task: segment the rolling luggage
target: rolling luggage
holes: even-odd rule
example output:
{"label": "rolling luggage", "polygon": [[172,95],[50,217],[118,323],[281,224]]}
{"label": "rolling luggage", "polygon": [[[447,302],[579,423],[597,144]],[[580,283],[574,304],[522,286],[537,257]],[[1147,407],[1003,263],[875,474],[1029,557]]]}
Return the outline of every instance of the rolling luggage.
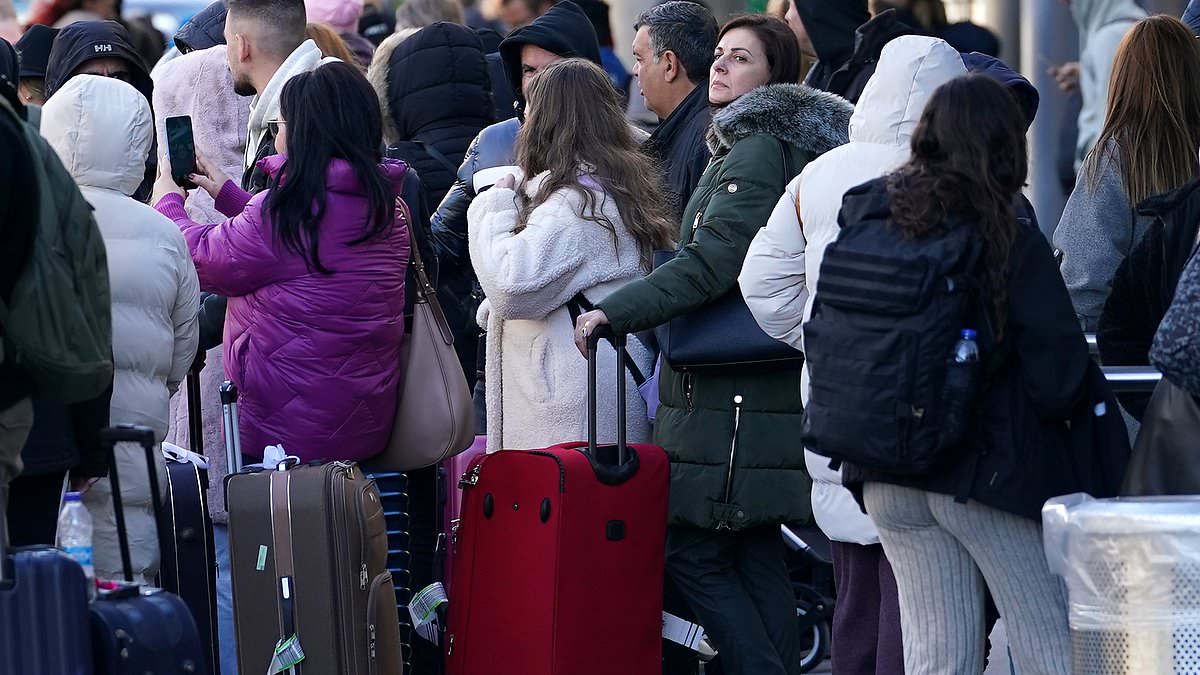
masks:
{"label": "rolling luggage", "polygon": [[589,339],[589,442],[558,445],[544,450],[507,450],[475,458],[463,480],[463,507],[455,553],[446,650],[449,675],[647,675],[660,672],[664,555],[669,469],[666,451],[651,445],[626,445],[624,336],[612,336],[618,357],[618,445],[596,446],[596,332]]}
{"label": "rolling luggage", "polygon": [[6,565],[0,579],[0,675],[20,675],[36,673],[52,673],[58,675],[89,675],[93,672],[86,581],[82,567],[68,556],[54,548],[42,547],[17,550],[8,555],[4,547],[3,525],[4,513],[0,508],[0,564]]}
{"label": "rolling luggage", "polygon": [[[164,450],[167,473],[167,491],[160,528],[163,532],[159,583],[163,589],[180,596],[188,606],[196,623],[212,674],[218,672],[219,656],[216,584],[217,572],[213,526],[208,507],[207,491],[209,484],[208,471],[190,458]],[[193,369],[187,376],[190,451],[196,455],[204,455],[201,418],[199,370]]]}
{"label": "rolling luggage", "polygon": [[438,536],[435,557],[436,573],[440,574],[440,580],[447,593],[451,592],[453,582],[452,575],[454,555],[454,546],[461,517],[462,499],[462,490],[459,486],[459,482],[468,471],[472,462],[478,457],[484,454],[486,449],[486,436],[480,434],[467,450],[444,461],[438,467],[438,500],[442,515],[440,532]]}
{"label": "rolling luggage", "polygon": [[[150,428],[125,425],[104,429],[100,437],[110,459],[110,476],[119,544],[126,584],[112,591],[102,592],[90,605],[94,667],[97,675],[142,675],[146,673],[208,673],[209,664],[192,615],[184,601],[174,594],[158,589],[134,585],[123,505],[120,498],[121,490],[114,449],[117,442],[139,442],[145,450],[152,494],[160,494],[153,456],[159,449],[153,432]],[[157,523],[163,522],[162,504],[156,498],[153,502]],[[160,526],[158,533],[161,549],[165,536]]]}
{"label": "rolling luggage", "polygon": [[[275,672],[276,667],[290,666],[297,675],[401,675],[403,669],[395,588],[387,568],[388,544],[383,507],[374,482],[366,478],[354,462],[301,465],[293,457],[272,470],[233,473],[226,478],[226,503],[229,511],[232,578],[239,673]],[[223,387],[222,396],[226,405],[227,435],[236,439],[236,391]]]}

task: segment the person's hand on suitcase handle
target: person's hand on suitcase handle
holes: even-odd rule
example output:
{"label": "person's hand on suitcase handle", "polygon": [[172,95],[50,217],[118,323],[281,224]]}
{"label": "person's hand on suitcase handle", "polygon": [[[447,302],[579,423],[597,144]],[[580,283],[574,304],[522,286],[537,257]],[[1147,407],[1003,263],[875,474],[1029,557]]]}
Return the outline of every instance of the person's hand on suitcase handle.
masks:
{"label": "person's hand on suitcase handle", "polygon": [[594,344],[604,337],[608,337],[613,334],[608,318],[602,309],[596,309],[582,314],[577,318],[575,333],[575,342],[581,354],[586,358],[588,353],[588,342],[591,337]]}

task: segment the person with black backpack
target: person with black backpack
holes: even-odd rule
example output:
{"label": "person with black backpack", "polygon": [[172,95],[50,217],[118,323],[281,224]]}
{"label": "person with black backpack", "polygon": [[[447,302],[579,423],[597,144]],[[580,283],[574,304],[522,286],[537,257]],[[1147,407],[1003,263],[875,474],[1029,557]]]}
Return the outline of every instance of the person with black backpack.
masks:
{"label": "person with black backpack", "polygon": [[850,190],[842,202],[840,237],[826,249],[817,286],[814,313],[803,332],[812,385],[804,434],[805,446],[844,465],[844,481],[858,494],[877,529],[897,578],[907,674],[980,672],[984,666],[984,605],[989,588],[1007,622],[1018,672],[1067,673],[1071,668],[1065,590],[1049,571],[1042,549],[1040,509],[1047,498],[1089,488],[1069,463],[1068,421],[1086,393],[1088,350],[1049,245],[1039,231],[1019,224],[1011,204],[1026,180],[1025,122],[1012,96],[991,78],[976,74],[948,81],[934,92],[913,135],[911,159],[894,173]]}

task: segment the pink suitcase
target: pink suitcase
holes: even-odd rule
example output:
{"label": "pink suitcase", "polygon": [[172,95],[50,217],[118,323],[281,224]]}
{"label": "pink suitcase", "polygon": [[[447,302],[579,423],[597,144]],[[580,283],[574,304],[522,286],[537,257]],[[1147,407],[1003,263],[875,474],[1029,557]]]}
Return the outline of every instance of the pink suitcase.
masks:
{"label": "pink suitcase", "polygon": [[462,504],[462,490],[459,486],[459,481],[467,472],[471,463],[477,457],[486,453],[486,435],[478,435],[471,446],[465,451],[444,461],[439,468],[439,502],[442,507],[442,522],[437,544],[443,586],[449,594],[452,584],[451,572],[453,560],[454,542],[459,524]]}

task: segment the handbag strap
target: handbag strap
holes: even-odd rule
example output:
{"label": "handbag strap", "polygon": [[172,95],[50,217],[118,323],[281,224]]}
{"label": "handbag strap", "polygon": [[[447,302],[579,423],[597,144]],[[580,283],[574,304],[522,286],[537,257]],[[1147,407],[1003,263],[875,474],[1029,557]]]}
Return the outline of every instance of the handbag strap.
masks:
{"label": "handbag strap", "polygon": [[[580,292],[566,303],[573,329],[580,315],[584,312],[594,310],[595,306]],[[647,379],[630,356],[625,347],[620,347],[621,351],[625,354],[624,362],[627,369],[637,386],[641,387]],[[616,350],[616,344],[612,338],[607,339],[611,342]]]}
{"label": "handbag strap", "polygon": [[411,213],[403,199],[397,196],[396,207],[401,213],[404,222],[410,234],[410,250],[411,260],[418,285],[416,291],[416,304],[428,304],[445,344],[453,344],[454,340],[452,332],[447,319],[440,305],[436,290],[429,278],[426,267],[420,252],[420,246],[416,239],[414,225]]}

